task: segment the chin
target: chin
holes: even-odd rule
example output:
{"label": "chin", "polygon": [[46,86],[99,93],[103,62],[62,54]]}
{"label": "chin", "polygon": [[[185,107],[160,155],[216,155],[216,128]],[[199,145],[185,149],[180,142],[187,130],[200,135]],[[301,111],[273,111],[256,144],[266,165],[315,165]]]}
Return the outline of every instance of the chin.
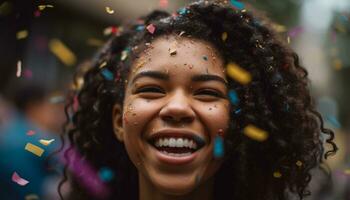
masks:
{"label": "chin", "polygon": [[165,194],[178,196],[182,196],[190,193],[197,188],[193,177],[180,177],[177,175],[172,175],[178,177],[172,177],[166,176],[168,177],[163,177],[159,176],[154,178],[152,181],[153,184],[157,190]]}

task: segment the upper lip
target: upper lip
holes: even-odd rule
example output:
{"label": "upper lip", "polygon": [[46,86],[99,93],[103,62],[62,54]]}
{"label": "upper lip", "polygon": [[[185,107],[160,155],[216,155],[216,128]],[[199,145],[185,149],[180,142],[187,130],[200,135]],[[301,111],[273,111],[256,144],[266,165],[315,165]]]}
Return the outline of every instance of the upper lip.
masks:
{"label": "upper lip", "polygon": [[162,129],[151,134],[147,141],[151,142],[153,144],[156,139],[162,137],[179,137],[186,138],[194,140],[197,144],[198,145],[198,149],[205,145],[206,142],[204,137],[194,132],[189,130],[181,129]]}

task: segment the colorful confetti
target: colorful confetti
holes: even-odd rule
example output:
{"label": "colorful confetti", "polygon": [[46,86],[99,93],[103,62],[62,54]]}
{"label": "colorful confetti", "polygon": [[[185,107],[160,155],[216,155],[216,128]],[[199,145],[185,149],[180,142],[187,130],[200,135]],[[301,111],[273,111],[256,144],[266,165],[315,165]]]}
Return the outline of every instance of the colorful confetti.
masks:
{"label": "colorful confetti", "polygon": [[281,178],[282,176],[282,175],[279,171],[275,171],[273,174],[273,177],[277,178]]}
{"label": "colorful confetti", "polygon": [[188,12],[186,8],[182,8],[178,10],[178,13],[181,15],[183,15],[187,13]]}
{"label": "colorful confetti", "polygon": [[267,132],[256,127],[252,125],[249,125],[245,127],[244,130],[243,129],[245,135],[254,140],[261,142],[265,141],[268,137],[268,133]]}
{"label": "colorful confetti", "polygon": [[114,10],[107,6],[108,7],[105,7],[106,12],[109,14],[114,14]]}
{"label": "colorful confetti", "polygon": [[144,25],[139,25],[136,27],[136,31],[143,31],[145,27]]}
{"label": "colorful confetti", "polygon": [[243,3],[236,0],[230,0],[231,4],[236,8],[240,10],[243,10],[244,8],[244,4]]}
{"label": "colorful confetti", "polygon": [[230,90],[228,94],[230,101],[232,104],[237,105],[239,103],[239,99],[237,94],[234,90]]}
{"label": "colorful confetti", "polygon": [[22,178],[15,172],[14,172],[12,176],[12,181],[16,183],[21,186],[24,186],[28,184],[30,182]]}
{"label": "colorful confetti", "polygon": [[224,154],[224,147],[223,138],[220,136],[216,136],[214,139],[214,146],[213,153],[215,158],[222,158]]}
{"label": "colorful confetti", "polygon": [[38,7],[40,11],[42,11],[46,8],[51,8],[55,7],[52,5],[39,5]]}
{"label": "colorful confetti", "polygon": [[252,79],[250,73],[245,70],[237,65],[238,64],[233,63],[229,63],[227,66],[227,74],[233,79],[241,83],[242,84],[248,84],[251,80]]}
{"label": "colorful confetti", "polygon": [[228,36],[227,32],[223,32],[221,37],[222,41],[226,42],[225,41],[227,40]]}
{"label": "colorful confetti", "polygon": [[113,172],[110,168],[106,167],[104,167],[100,169],[98,173],[98,174],[100,178],[103,182],[107,182],[111,181],[114,177],[114,173]]}
{"label": "colorful confetti", "polygon": [[51,143],[55,141],[55,139],[48,140],[40,139],[39,141],[42,145],[47,146],[51,144]]}
{"label": "colorful confetti", "polygon": [[63,103],[65,99],[64,96],[58,95],[50,97],[49,102],[53,104]]}
{"label": "colorful confetti", "polygon": [[300,167],[304,164],[302,162],[298,160],[296,163],[297,166]]}
{"label": "colorful confetti", "polygon": [[52,53],[62,62],[67,66],[71,66],[75,65],[77,59],[73,52],[63,43],[60,40],[56,39],[52,39],[49,43],[49,47]]}
{"label": "colorful confetti", "polygon": [[20,77],[21,76],[22,68],[22,62],[20,60],[17,62],[17,66],[16,77]]}
{"label": "colorful confetti", "polygon": [[105,68],[101,70],[101,73],[105,79],[109,81],[113,80],[113,76],[114,77],[112,72],[109,70]]}
{"label": "colorful confetti", "polygon": [[28,31],[26,30],[20,30],[22,31],[18,31],[16,34],[16,36],[17,40],[24,39],[28,36]]}
{"label": "colorful confetti", "polygon": [[123,50],[121,53],[121,61],[122,61],[126,60],[128,56],[129,50]]}
{"label": "colorful confetti", "polygon": [[153,34],[155,32],[156,28],[153,24],[149,24],[146,28],[147,29],[149,33]]}
{"label": "colorful confetti", "polygon": [[31,136],[35,134],[36,132],[32,130],[29,130],[26,134],[26,135]]}
{"label": "colorful confetti", "polygon": [[26,150],[40,157],[44,152],[45,151],[41,148],[33,144],[29,143],[27,143],[25,147],[25,151]]}

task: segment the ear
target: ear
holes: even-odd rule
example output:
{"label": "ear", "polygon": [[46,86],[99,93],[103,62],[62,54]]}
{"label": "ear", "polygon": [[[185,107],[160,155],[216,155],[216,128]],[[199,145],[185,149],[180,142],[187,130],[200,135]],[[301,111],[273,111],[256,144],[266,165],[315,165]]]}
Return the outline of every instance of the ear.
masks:
{"label": "ear", "polygon": [[113,113],[112,120],[114,133],[119,141],[122,142],[124,141],[124,134],[123,123],[123,119],[122,106],[118,104],[115,104],[113,108]]}

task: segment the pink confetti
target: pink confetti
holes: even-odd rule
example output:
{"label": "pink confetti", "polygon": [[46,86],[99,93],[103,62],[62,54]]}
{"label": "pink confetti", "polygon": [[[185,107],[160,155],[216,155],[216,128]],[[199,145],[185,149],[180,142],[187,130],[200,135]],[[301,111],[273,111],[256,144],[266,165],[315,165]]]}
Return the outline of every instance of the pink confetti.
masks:
{"label": "pink confetti", "polygon": [[288,31],[288,35],[292,38],[295,37],[300,34],[304,31],[304,28],[300,26],[296,26],[298,27],[295,27],[291,29]]}
{"label": "pink confetti", "polygon": [[28,69],[25,69],[24,72],[23,76],[26,78],[32,78],[32,71]]}
{"label": "pink confetti", "polygon": [[31,130],[29,130],[26,134],[26,135],[31,136],[35,134],[35,131]]}
{"label": "pink confetti", "polygon": [[153,24],[149,24],[146,28],[152,35],[154,33],[156,28]]}
{"label": "pink confetti", "polygon": [[39,10],[36,10],[34,13],[35,18],[36,17],[40,17],[41,13]]}
{"label": "pink confetti", "polygon": [[15,172],[14,172],[12,176],[12,181],[13,181],[22,186],[24,186],[28,184],[30,182],[22,178]]}

